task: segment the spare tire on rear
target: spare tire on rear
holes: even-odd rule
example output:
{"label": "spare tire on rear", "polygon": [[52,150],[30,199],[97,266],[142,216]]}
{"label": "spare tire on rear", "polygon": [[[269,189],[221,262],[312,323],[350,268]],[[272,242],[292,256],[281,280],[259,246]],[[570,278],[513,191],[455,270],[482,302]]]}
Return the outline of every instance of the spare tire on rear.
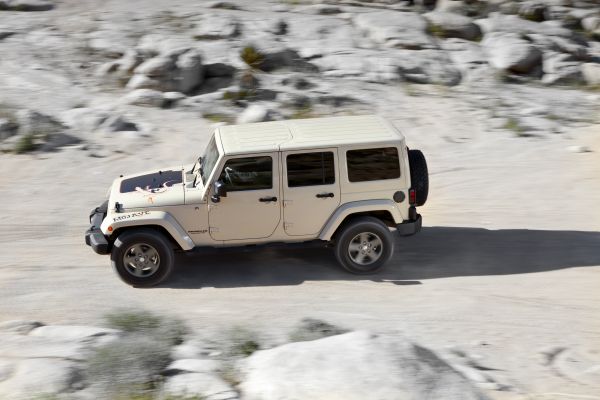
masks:
{"label": "spare tire on rear", "polygon": [[408,152],[411,180],[411,187],[416,190],[416,206],[421,206],[425,204],[428,196],[429,185],[428,178],[428,170],[425,157],[420,150],[409,150]]}

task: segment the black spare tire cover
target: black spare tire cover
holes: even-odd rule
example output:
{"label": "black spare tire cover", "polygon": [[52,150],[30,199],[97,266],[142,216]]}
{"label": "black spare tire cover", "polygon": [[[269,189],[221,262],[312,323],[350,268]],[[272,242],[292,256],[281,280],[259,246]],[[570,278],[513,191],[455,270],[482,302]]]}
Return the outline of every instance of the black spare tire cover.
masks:
{"label": "black spare tire cover", "polygon": [[416,205],[421,206],[425,204],[428,196],[429,185],[428,176],[428,170],[425,157],[420,150],[409,150],[408,155],[410,168],[411,182],[411,187],[416,190]]}

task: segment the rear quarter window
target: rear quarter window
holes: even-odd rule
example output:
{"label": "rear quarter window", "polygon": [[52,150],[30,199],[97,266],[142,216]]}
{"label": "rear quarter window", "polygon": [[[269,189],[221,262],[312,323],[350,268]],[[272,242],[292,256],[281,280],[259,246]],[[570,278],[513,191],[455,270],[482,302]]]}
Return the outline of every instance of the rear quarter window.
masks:
{"label": "rear quarter window", "polygon": [[386,147],[384,148],[376,148],[352,150],[347,151],[346,156],[347,162],[348,178],[350,182],[360,182],[381,180],[396,179],[400,177],[400,170],[398,150],[394,147]]}

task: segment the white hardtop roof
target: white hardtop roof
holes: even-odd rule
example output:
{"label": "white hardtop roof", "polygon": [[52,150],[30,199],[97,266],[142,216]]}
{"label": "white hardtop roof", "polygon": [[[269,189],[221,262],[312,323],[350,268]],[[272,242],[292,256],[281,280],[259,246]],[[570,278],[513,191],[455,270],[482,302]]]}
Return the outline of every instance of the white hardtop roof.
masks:
{"label": "white hardtop roof", "polygon": [[378,116],[367,115],[369,116],[349,116],[277,121],[224,126],[218,128],[217,134],[220,138],[225,154],[237,154],[244,153],[294,150],[298,149],[336,147],[342,145],[387,143],[401,141],[403,137],[400,132],[384,119]]}

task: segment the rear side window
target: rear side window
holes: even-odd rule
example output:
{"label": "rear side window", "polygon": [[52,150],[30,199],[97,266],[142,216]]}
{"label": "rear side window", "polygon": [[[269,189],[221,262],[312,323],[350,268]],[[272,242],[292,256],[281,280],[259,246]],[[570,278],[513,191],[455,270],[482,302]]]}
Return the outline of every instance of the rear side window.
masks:
{"label": "rear side window", "polygon": [[219,179],[225,183],[225,187],[227,191],[258,190],[272,188],[272,158],[268,156],[261,156],[259,157],[248,157],[231,159],[227,160],[221,174]]}
{"label": "rear side window", "polygon": [[346,155],[347,161],[348,177],[350,182],[359,182],[381,180],[392,179],[396,179],[400,177],[400,171],[398,151],[396,147],[389,147],[385,148],[380,148],[353,150],[347,151]]}
{"label": "rear side window", "polygon": [[286,160],[287,164],[287,169],[288,187],[314,186],[319,185],[326,185],[335,183],[334,157],[333,152],[314,152],[312,153],[304,153],[288,155]]}

